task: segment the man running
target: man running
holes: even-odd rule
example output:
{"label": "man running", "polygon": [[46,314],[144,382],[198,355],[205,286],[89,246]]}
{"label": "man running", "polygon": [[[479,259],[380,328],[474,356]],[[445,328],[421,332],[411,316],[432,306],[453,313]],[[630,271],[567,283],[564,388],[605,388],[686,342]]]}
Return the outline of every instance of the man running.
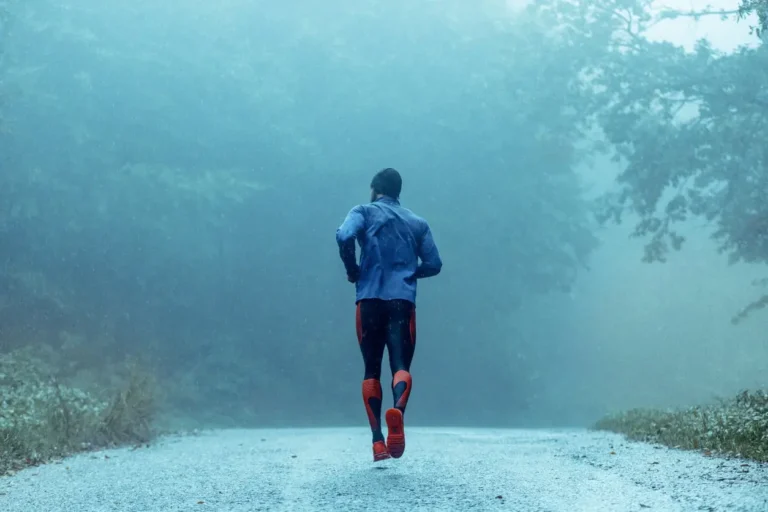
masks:
{"label": "man running", "polygon": [[[400,205],[399,198],[402,186],[401,176],[395,169],[387,168],[377,173],[371,183],[371,203],[353,207],[337,231],[336,238],[348,281],[356,284],[356,331],[365,366],[362,388],[363,399],[373,436],[373,455],[375,461],[401,457],[405,448],[403,417],[411,390],[412,382],[410,368],[415,349],[416,337],[415,299],[418,279],[433,277],[441,272],[442,262],[428,223],[422,218]],[[382,359],[385,346],[388,352],[391,371],[394,406],[385,415],[388,431],[386,445],[381,427],[382,388],[380,383]],[[355,240],[359,243],[361,250],[360,264],[357,263]]]}

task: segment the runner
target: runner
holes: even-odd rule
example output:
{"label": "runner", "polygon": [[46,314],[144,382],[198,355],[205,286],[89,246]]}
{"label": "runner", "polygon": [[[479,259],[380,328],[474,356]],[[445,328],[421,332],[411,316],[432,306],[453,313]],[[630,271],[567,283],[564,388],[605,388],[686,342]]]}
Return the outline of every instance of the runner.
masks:
{"label": "runner", "polygon": [[[371,203],[353,207],[337,231],[336,236],[348,281],[356,284],[356,331],[365,366],[362,394],[373,437],[373,451],[374,461],[401,457],[405,449],[404,415],[412,386],[410,369],[416,342],[416,316],[415,311],[417,280],[434,276],[441,272],[442,262],[428,223],[422,218],[400,205],[399,198],[402,186],[401,176],[395,169],[387,168],[377,173],[371,183]],[[381,424],[382,389],[380,382],[382,361],[385,345],[388,352],[392,376],[393,407],[385,412],[388,434],[385,445]],[[361,246],[361,256],[358,266],[355,241]]]}

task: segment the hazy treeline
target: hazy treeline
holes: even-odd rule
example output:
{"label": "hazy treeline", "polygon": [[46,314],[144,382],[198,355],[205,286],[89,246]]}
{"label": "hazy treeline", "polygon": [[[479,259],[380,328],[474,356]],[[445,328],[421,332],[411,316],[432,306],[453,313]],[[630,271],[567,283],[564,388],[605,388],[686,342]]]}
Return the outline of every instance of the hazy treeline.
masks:
{"label": "hazy treeline", "polygon": [[[675,224],[699,217],[734,261],[765,262],[766,125],[758,107],[765,100],[766,51],[760,44],[723,56],[702,42],[693,53],[641,37],[653,19],[646,1],[538,2],[524,9],[510,9],[506,2],[342,2],[320,8],[309,2],[130,2],[32,0],[0,4],[7,11],[2,38],[3,125],[0,184],[0,349],[50,344],[67,364],[62,371],[72,377],[137,355],[166,383],[169,402],[177,411],[210,421],[340,423],[359,419],[360,360],[354,336],[352,290],[344,278],[332,234],[350,206],[367,199],[370,176],[381,167],[394,166],[405,174],[403,203],[429,218],[445,261],[444,274],[421,287],[413,420],[423,423],[509,423],[568,417],[568,405],[550,399],[549,410],[530,413],[535,396],[556,396],[553,378],[584,356],[584,309],[574,286],[589,281],[600,241],[599,222],[627,217],[637,224],[649,261],[685,245]],[[623,172],[598,207],[583,193],[583,169],[614,155]]]}

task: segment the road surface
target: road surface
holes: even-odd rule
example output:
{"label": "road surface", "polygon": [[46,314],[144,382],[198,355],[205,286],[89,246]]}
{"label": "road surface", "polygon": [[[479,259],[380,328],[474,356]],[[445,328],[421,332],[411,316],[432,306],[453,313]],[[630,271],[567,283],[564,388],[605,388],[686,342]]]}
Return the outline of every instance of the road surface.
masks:
{"label": "road surface", "polygon": [[716,511],[768,511],[768,467],[739,460],[726,460],[627,442],[616,435],[581,431],[443,429],[409,429],[405,457],[373,465],[366,428],[349,429],[235,430],[205,432],[192,436],[162,438],[152,446],[87,453],[53,464],[25,470],[12,477],[0,479],[0,510],[7,512],[171,511],[403,511],[474,510],[535,512]]}

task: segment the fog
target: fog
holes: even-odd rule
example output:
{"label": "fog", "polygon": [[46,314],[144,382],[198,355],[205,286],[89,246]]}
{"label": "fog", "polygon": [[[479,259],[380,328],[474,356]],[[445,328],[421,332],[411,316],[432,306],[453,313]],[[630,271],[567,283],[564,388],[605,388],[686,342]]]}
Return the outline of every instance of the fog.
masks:
{"label": "fog", "polygon": [[[404,175],[403,204],[428,219],[445,262],[442,274],[418,285],[418,336],[408,421],[423,425],[588,425],[609,411],[634,407],[688,405],[764,384],[768,358],[760,312],[735,326],[730,319],[760,293],[749,283],[766,275],[762,266],[732,265],[717,250],[702,219],[685,223],[686,245],[665,263],[643,264],[643,240],[631,238],[632,221],[599,227],[587,213],[588,201],[612,189],[621,167],[604,157],[581,161],[559,142],[539,143],[532,134],[573,123],[560,107],[568,106],[566,56],[548,54],[537,38],[539,27],[519,20],[521,5],[510,2],[317,2],[34,0],[10,3],[2,39],[4,87],[0,245],[3,267],[0,352],[29,348],[46,353],[74,383],[105,382],[124,357],[138,358],[157,375],[163,391],[166,422],[209,425],[366,425],[359,391],[363,368],[354,330],[354,290],[345,278],[333,235],[350,208],[368,199],[371,176],[382,167],[395,167]],[[690,48],[702,36],[727,52],[752,40],[746,23],[707,17],[697,23],[684,18],[655,26],[654,37]],[[688,1],[663,5],[689,10]]]}

